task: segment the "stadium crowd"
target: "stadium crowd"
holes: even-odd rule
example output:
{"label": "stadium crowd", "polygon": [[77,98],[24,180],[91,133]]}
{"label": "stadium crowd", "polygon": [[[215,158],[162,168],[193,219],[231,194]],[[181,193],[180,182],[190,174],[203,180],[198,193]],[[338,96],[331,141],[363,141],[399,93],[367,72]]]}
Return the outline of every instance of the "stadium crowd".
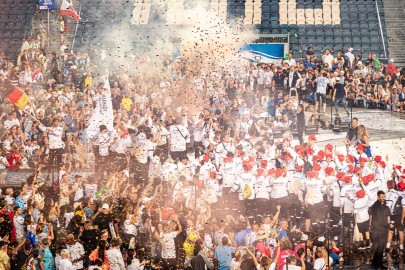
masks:
{"label": "stadium crowd", "polygon": [[[331,143],[320,149],[315,134],[306,134],[307,127],[330,128],[330,123],[325,118],[327,98],[334,101],[336,114],[341,104],[347,112],[348,102],[356,106],[404,111],[404,76],[392,60],[386,66],[370,53],[365,59],[352,53],[352,49],[316,56],[309,47],[302,62],[288,56],[281,64],[241,63],[240,69],[215,71],[206,74],[184,58],[129,53],[119,61],[104,49],[75,53],[63,47],[59,53],[46,54],[39,41],[34,38],[25,42],[16,62],[11,61],[2,53],[0,59],[0,75],[2,91],[13,84],[24,90],[29,100],[24,108],[18,109],[13,101],[2,95],[1,111],[1,169],[34,169],[20,188],[2,188],[0,216],[0,269],[233,269],[308,269],[322,270],[342,262],[344,245],[349,246],[354,234],[357,246],[364,249],[373,248],[373,266],[383,268],[383,254],[390,246],[395,230],[399,236],[399,248],[403,251],[405,171],[396,163],[372,152],[366,128],[354,117],[345,141],[346,151],[340,153]],[[99,97],[107,91],[111,92],[113,129],[102,123],[94,136],[88,136],[86,130],[97,107],[102,101]],[[282,136],[278,140],[274,134],[281,131]]]}

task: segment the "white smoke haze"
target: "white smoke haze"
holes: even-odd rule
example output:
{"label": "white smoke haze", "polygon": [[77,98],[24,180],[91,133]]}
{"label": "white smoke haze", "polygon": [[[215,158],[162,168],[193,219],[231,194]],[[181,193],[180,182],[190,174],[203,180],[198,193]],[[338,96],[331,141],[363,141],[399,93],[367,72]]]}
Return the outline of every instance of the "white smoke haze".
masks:
{"label": "white smoke haze", "polygon": [[[151,16],[147,25],[130,25],[131,18],[124,14],[120,22],[113,22],[102,29],[103,37],[98,43],[110,53],[111,60],[126,71],[130,77],[135,77],[145,80],[151,80],[157,76],[161,77],[171,75],[165,73],[166,69],[161,60],[168,55],[172,55],[173,49],[177,47],[180,52],[181,60],[187,63],[186,74],[181,82],[173,83],[172,91],[179,101],[177,105],[191,107],[199,110],[203,104],[203,93],[195,91],[193,82],[197,78],[203,78],[207,84],[207,80],[213,80],[212,84],[218,84],[220,77],[212,75],[225,69],[229,70],[240,69],[243,61],[238,54],[239,49],[244,45],[253,41],[258,38],[258,34],[250,29],[245,29],[242,18],[224,21],[216,13],[209,9],[209,2],[205,0],[185,2],[186,7],[182,12],[184,25],[163,25],[161,21],[168,3],[161,0],[153,0],[152,4],[158,11],[158,16]],[[139,61],[146,53],[152,56],[148,61]],[[134,8],[130,4],[128,8]]]}

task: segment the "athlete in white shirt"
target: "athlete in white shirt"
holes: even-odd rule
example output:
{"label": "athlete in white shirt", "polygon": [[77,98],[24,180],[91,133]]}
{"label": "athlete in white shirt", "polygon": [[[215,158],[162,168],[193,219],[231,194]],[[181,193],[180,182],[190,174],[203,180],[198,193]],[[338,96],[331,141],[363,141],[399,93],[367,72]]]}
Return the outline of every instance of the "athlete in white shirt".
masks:
{"label": "athlete in white shirt", "polygon": [[182,156],[186,155],[187,151],[187,143],[190,143],[190,135],[188,130],[185,126],[178,124],[172,124],[169,129],[170,137],[169,141],[170,151],[171,156],[175,161],[179,160]]}
{"label": "athlete in white shirt", "polygon": [[62,139],[63,132],[63,128],[59,125],[60,122],[58,118],[54,118],[52,121],[52,127],[46,127],[42,125],[39,125],[39,128],[43,131],[47,132],[48,134],[49,146],[49,164],[55,166],[60,166],[62,161],[63,150],[65,146],[65,144]]}

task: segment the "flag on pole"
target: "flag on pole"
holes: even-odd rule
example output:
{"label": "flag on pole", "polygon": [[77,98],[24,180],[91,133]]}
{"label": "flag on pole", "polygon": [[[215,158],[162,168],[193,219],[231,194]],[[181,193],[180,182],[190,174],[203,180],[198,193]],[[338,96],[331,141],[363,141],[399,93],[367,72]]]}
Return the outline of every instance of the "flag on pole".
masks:
{"label": "flag on pole", "polygon": [[80,18],[78,14],[74,8],[73,5],[72,0],[63,0],[59,14],[62,16],[69,16],[73,17],[77,22],[78,20],[79,22]]}
{"label": "flag on pole", "polygon": [[7,81],[4,86],[0,89],[0,91],[6,98],[10,100],[11,103],[15,105],[19,110],[24,109],[26,105],[30,102],[30,99],[26,93],[22,90],[16,86],[12,85],[11,82]]}

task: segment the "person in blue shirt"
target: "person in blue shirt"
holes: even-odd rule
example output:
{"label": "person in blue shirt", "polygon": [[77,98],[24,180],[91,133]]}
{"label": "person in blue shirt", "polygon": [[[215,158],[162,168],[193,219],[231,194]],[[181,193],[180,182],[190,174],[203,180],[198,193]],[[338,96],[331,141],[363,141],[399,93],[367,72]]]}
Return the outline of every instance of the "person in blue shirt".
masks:
{"label": "person in blue shirt", "polygon": [[285,219],[281,219],[279,223],[279,227],[278,230],[279,234],[278,239],[282,239],[284,237],[288,237],[287,233],[288,225],[288,221]]}
{"label": "person in blue shirt", "polygon": [[275,116],[276,107],[275,106],[276,104],[275,103],[274,94],[270,94],[270,97],[268,101],[267,107],[267,111],[269,116],[269,120],[273,120]]}
{"label": "person in blue shirt", "polygon": [[[43,250],[40,250],[40,252],[41,256],[43,252],[43,257],[42,255],[39,261],[40,263],[40,267],[39,269],[44,270],[55,270],[55,265],[52,253],[51,252],[49,246],[50,248],[50,240],[49,238],[45,238],[41,241],[44,246]],[[42,264],[43,267],[41,267]]]}
{"label": "person in blue shirt", "polygon": [[[218,270],[229,270],[231,269],[230,265],[231,265],[232,256],[236,251],[235,245],[236,246],[235,242],[231,239],[226,236],[222,238],[222,246],[218,246],[215,250],[214,253],[214,257],[218,262]],[[231,243],[228,242],[231,241]]]}

